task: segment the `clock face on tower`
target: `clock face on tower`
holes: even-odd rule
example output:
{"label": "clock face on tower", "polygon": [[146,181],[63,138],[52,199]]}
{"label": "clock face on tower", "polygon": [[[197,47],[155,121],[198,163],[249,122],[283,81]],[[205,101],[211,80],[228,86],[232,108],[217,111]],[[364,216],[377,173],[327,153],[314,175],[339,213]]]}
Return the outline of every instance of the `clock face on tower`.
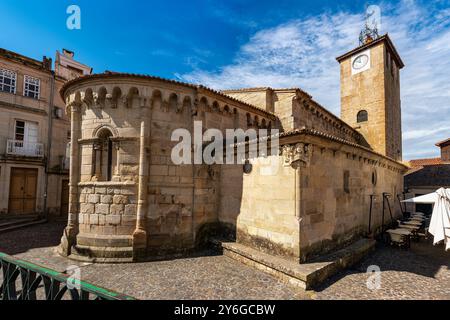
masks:
{"label": "clock face on tower", "polygon": [[357,56],[353,63],[353,68],[357,70],[361,69],[366,66],[369,60],[369,57],[366,55],[365,54]]}
{"label": "clock face on tower", "polygon": [[370,50],[367,50],[367,51],[359,53],[352,57],[351,63],[352,75],[365,71],[369,69],[370,69]]}

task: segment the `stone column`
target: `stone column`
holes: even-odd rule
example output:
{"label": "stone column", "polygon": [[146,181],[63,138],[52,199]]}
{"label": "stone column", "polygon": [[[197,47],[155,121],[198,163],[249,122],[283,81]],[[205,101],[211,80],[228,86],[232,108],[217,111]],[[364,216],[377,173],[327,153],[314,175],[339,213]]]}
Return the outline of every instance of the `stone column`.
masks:
{"label": "stone column", "polygon": [[145,255],[147,244],[146,219],[147,215],[148,182],[149,164],[147,150],[147,137],[149,128],[148,123],[148,108],[145,108],[143,114],[143,120],[141,121],[140,140],[139,163],[139,174],[138,197],[136,228],[133,234],[133,260],[139,257]]}
{"label": "stone column", "polygon": [[80,150],[78,142],[81,132],[81,120],[80,115],[81,103],[73,102],[69,106],[71,118],[71,136],[70,159],[70,171],[69,194],[68,224],[64,231],[59,250],[62,255],[67,256],[71,255],[71,248],[76,242],[76,236],[78,233],[79,228],[78,224],[79,204],[78,185],[80,177],[80,159],[79,150]]}
{"label": "stone column", "polygon": [[117,140],[114,144],[114,148],[116,151],[116,168],[114,174],[114,175],[119,176],[120,176],[120,160],[121,162],[120,155],[120,151],[121,147],[120,146],[120,142],[118,141]]}
{"label": "stone column", "polygon": [[102,168],[101,164],[102,158],[102,146],[101,142],[95,142],[93,146],[94,157],[95,163],[94,161],[94,166],[95,170],[94,171],[95,181],[100,181],[102,177]]}

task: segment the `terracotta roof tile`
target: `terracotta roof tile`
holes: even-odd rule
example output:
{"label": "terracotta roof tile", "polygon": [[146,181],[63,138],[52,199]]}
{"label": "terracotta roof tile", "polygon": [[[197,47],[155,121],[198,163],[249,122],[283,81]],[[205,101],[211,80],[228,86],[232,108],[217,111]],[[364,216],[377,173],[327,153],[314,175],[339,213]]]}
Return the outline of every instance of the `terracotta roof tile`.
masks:
{"label": "terracotta roof tile", "polygon": [[437,165],[444,164],[444,163],[441,158],[429,158],[427,159],[422,159],[410,160],[409,163],[412,168],[416,168],[419,167]]}

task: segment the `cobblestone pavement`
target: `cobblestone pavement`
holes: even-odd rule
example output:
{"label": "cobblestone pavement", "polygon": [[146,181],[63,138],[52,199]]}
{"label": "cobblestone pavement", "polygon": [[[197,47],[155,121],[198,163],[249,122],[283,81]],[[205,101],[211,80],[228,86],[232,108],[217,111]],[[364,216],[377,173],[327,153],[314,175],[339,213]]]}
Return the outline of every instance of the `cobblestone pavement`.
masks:
{"label": "cobblestone pavement", "polygon": [[59,242],[64,225],[48,224],[0,235],[0,251],[37,264],[62,272],[72,265],[81,266],[81,280],[106,288],[142,299],[222,299],[226,300],[243,299],[273,299],[277,300],[294,299],[310,299],[308,294],[299,289],[280,282],[271,276],[241,264],[225,256],[204,255],[196,257],[164,261],[114,265],[110,264],[88,264],[72,261],[59,256],[55,251],[55,247]]}
{"label": "cobblestone pavement", "polygon": [[[412,249],[408,251],[381,246],[360,264],[330,279],[314,292],[307,292],[280,282],[271,276],[241,264],[227,257],[210,255],[206,252],[203,256],[164,261],[117,265],[105,264],[88,264],[71,261],[56,254],[55,249],[59,242],[64,225],[57,223],[49,223],[0,235],[0,251],[62,272],[72,265],[80,266],[82,279],[97,285],[142,299],[265,299],[349,299],[355,300],[370,299],[450,299],[450,252],[445,253],[442,246],[433,247],[430,243],[413,243]],[[381,286],[379,290],[368,290],[366,283],[369,277],[365,270],[373,264],[381,268]]]}
{"label": "cobblestone pavement", "polygon": [[[397,248],[387,247],[379,245],[376,251],[358,265],[330,279],[319,288],[313,296],[314,299],[337,299],[356,300],[389,299],[428,300],[441,299],[450,300],[450,252],[445,252],[443,245],[433,247],[429,241],[419,243],[412,243],[411,250],[401,250]],[[370,275],[366,273],[369,266],[378,266],[381,271],[381,281],[379,290],[369,290],[367,285]]]}

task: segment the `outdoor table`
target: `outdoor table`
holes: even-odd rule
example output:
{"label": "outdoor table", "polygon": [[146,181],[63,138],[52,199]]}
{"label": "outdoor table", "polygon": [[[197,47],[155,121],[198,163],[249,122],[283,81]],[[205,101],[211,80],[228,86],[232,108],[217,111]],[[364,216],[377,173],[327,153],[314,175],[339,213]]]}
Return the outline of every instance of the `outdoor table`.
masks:
{"label": "outdoor table", "polygon": [[411,231],[406,229],[400,228],[396,229],[391,229],[387,230],[388,233],[393,234],[408,236],[411,235]]}
{"label": "outdoor table", "polygon": [[[410,230],[400,228],[398,229],[392,229],[385,231],[390,234],[391,239],[391,243],[396,243],[397,245],[401,245],[405,244],[409,249],[410,245],[410,237],[412,233]],[[406,237],[406,241],[404,240]]]}
{"label": "outdoor table", "polygon": [[399,228],[405,229],[411,231],[413,239],[416,241],[419,241],[419,234],[420,226],[411,225],[401,224],[403,223],[399,224]]}
{"label": "outdoor table", "polygon": [[416,230],[420,230],[420,227],[419,226],[411,225],[401,224],[400,223],[399,228],[415,231]]}
{"label": "outdoor table", "polygon": [[422,226],[422,223],[421,222],[413,221],[406,221],[402,223],[404,224],[417,226],[421,227],[419,226]]}

